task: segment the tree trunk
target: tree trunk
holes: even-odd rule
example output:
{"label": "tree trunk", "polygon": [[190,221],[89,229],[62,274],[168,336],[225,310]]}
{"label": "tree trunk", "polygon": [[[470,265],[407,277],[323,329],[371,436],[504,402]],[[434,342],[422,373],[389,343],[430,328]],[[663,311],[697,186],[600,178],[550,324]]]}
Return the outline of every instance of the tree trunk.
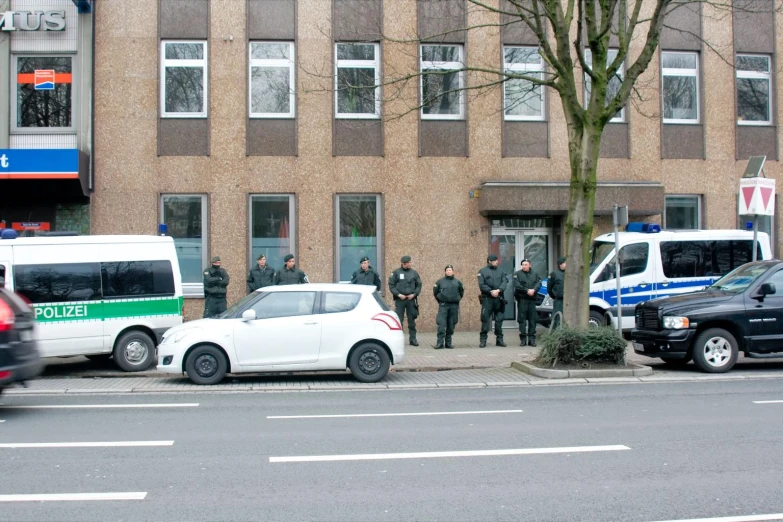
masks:
{"label": "tree trunk", "polygon": [[590,313],[589,304],[590,285],[589,280],[590,262],[589,251],[592,239],[598,158],[602,129],[593,123],[585,122],[581,128],[569,126],[569,141],[571,172],[569,210],[566,226],[566,248],[568,259],[565,275],[564,314],[564,322],[571,326],[587,327]]}

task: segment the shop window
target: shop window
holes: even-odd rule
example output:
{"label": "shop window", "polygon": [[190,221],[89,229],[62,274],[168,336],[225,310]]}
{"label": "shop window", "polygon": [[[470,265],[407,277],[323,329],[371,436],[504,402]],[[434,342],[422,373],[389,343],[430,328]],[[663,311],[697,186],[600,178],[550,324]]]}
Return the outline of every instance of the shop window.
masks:
{"label": "shop window", "polygon": [[74,79],[73,56],[15,56],[16,80],[16,102],[13,106],[14,113],[13,118],[15,128],[27,130],[36,129],[70,129],[74,127],[73,116]]}
{"label": "shop window", "polygon": [[377,118],[380,114],[380,75],[379,45],[362,43],[336,43],[335,86],[335,113],[337,118]]}
{"label": "shop window", "polygon": [[463,87],[464,89],[464,62],[462,45],[420,45],[421,97],[421,119],[445,119],[460,120],[465,118]]}
{"label": "shop window", "polygon": [[[608,82],[606,96],[606,102],[607,104],[616,96],[620,89],[623,79],[623,72],[624,64],[621,63],[617,73]],[[586,72],[584,75],[584,104],[586,107],[589,102],[591,94],[591,78]],[[610,48],[607,52],[607,68],[611,65],[617,56],[618,50]],[[622,108],[612,117],[611,122],[625,122],[625,109]],[[586,49],[584,56],[585,61],[590,68],[592,68],[592,53],[590,49]]]}
{"label": "shop window", "polygon": [[161,41],[161,47],[161,113],[162,117],[207,117],[207,108],[208,77],[207,70],[207,41]]}
{"label": "shop window", "polygon": [[701,229],[701,197],[697,195],[689,196],[674,195],[674,196],[665,196],[664,228],[671,229]]}
{"label": "shop window", "polygon": [[663,123],[681,123],[694,124],[699,122],[699,90],[698,57],[697,53],[661,52],[662,80],[662,99]]}
{"label": "shop window", "polygon": [[771,125],[772,121],[771,114],[771,89],[772,79],[769,56],[749,55],[737,55],[736,60],[737,119],[739,125]]}
{"label": "shop window", "polygon": [[291,195],[250,195],[250,252],[249,267],[255,266],[258,255],[265,254],[268,265],[276,270],[283,269],[283,258],[290,253],[296,255],[294,238],[295,234],[295,197]]}
{"label": "shop window", "polygon": [[382,235],[381,208],[381,197],[377,195],[338,195],[336,201],[337,253],[337,280],[344,282],[350,281],[352,273],[359,268],[360,260],[365,256],[369,257],[371,265],[377,273],[382,274],[383,270],[379,264],[382,257],[379,244],[379,239]]}
{"label": "shop window", "polygon": [[250,84],[250,118],[293,118],[295,114],[295,67],[294,44],[290,42],[250,42],[249,80]]}
{"label": "shop window", "polygon": [[[504,114],[506,120],[528,120],[539,121],[544,120],[544,101],[545,91],[543,86],[535,84],[528,80],[517,78],[513,78],[504,82]],[[504,68],[507,74],[523,75],[543,81],[544,62],[537,47],[504,47]]]}
{"label": "shop window", "polygon": [[179,263],[183,286],[183,292],[185,296],[197,297],[203,293],[203,269],[208,266],[208,256],[207,239],[208,235],[207,222],[207,197],[203,195],[162,195],[161,200],[161,210],[162,222],[167,225],[168,235],[173,238]]}

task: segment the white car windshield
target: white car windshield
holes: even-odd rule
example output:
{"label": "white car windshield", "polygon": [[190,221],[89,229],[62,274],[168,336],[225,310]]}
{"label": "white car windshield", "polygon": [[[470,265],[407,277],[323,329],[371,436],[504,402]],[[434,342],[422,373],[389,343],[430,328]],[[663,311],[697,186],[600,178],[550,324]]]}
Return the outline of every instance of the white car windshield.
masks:
{"label": "white car windshield", "polygon": [[707,289],[724,291],[734,293],[739,293],[743,291],[769,269],[769,265],[750,263],[737,268],[717,281]]}

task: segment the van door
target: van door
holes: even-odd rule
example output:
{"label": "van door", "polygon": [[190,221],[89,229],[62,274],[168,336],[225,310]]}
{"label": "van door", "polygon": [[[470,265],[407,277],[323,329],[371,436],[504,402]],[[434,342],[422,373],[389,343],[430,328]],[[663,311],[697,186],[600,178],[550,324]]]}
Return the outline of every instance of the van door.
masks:
{"label": "van door", "polygon": [[[654,291],[655,278],[654,273],[655,265],[654,258],[651,254],[651,240],[623,245],[620,250],[621,284],[621,302],[623,318],[623,328],[632,328],[634,321],[634,309],[637,304],[651,299]],[[606,302],[611,306],[612,313],[616,316],[617,296],[616,287],[616,258],[606,264],[602,272],[597,278],[592,290],[602,293]]]}

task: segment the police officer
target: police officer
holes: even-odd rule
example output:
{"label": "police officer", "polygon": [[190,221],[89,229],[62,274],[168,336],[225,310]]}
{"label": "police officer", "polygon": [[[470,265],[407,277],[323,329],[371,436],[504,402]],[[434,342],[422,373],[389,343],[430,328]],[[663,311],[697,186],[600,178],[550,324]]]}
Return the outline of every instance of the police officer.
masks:
{"label": "police officer", "polygon": [[[547,291],[549,296],[553,299],[553,303],[552,316],[553,320],[556,313],[559,312],[562,314],[563,310],[564,286],[565,282],[566,258],[565,256],[558,258],[558,268],[554,270],[549,274]],[[562,323],[562,316],[560,319]]]}
{"label": "police officer", "polygon": [[379,292],[381,289],[381,280],[379,275],[371,268],[369,257],[365,256],[360,259],[360,270],[353,272],[351,279],[351,284],[374,285]]}
{"label": "police officer", "polygon": [[275,270],[267,265],[265,255],[261,254],[257,259],[257,266],[250,270],[247,279],[247,288],[249,294],[256,290],[264,287],[273,285],[274,283]]}
{"label": "police officer", "polygon": [[434,297],[438,301],[439,305],[436,321],[437,327],[437,343],[434,349],[443,349],[441,348],[453,349],[452,338],[455,326],[458,322],[459,318],[459,303],[464,294],[464,288],[462,283],[454,277],[454,270],[452,265],[445,266],[445,276],[436,282],[433,289]]}
{"label": "police officer", "polygon": [[[541,279],[539,275],[531,271],[531,264],[528,259],[524,259],[521,264],[521,269],[513,274],[514,293],[517,304],[517,320],[519,324],[519,328],[520,346],[536,346],[535,341],[535,335],[537,323],[536,302],[537,293],[541,286]],[[527,331],[524,330],[527,323]]]}
{"label": "police officer", "polygon": [[411,257],[407,255],[401,257],[401,267],[393,271],[389,278],[388,284],[395,303],[395,311],[401,323],[403,322],[403,314],[407,312],[409,336],[409,344],[413,346],[419,346],[416,337],[416,319],[418,315],[418,303],[417,299],[422,287],[422,283],[418,273],[412,269]]}
{"label": "police officer", "polygon": [[478,271],[478,283],[481,293],[480,297],[481,305],[481,318],[482,326],[480,334],[480,347],[485,348],[491,321],[494,316],[495,326],[496,346],[506,346],[503,340],[502,326],[505,309],[505,302],[504,291],[508,283],[508,275],[498,267],[499,262],[497,255],[488,255],[487,260],[487,265]]}
{"label": "police officer", "polygon": [[230,280],[229,275],[225,269],[221,267],[220,256],[214,256],[211,261],[211,266],[204,270],[203,275],[203,282],[205,297],[205,308],[203,318],[213,317],[225,311],[227,307],[226,293]]}
{"label": "police officer", "polygon": [[274,285],[304,284],[309,283],[309,280],[304,272],[295,266],[295,257],[291,254],[287,254],[284,259],[285,264],[284,268],[276,272],[274,278]]}

